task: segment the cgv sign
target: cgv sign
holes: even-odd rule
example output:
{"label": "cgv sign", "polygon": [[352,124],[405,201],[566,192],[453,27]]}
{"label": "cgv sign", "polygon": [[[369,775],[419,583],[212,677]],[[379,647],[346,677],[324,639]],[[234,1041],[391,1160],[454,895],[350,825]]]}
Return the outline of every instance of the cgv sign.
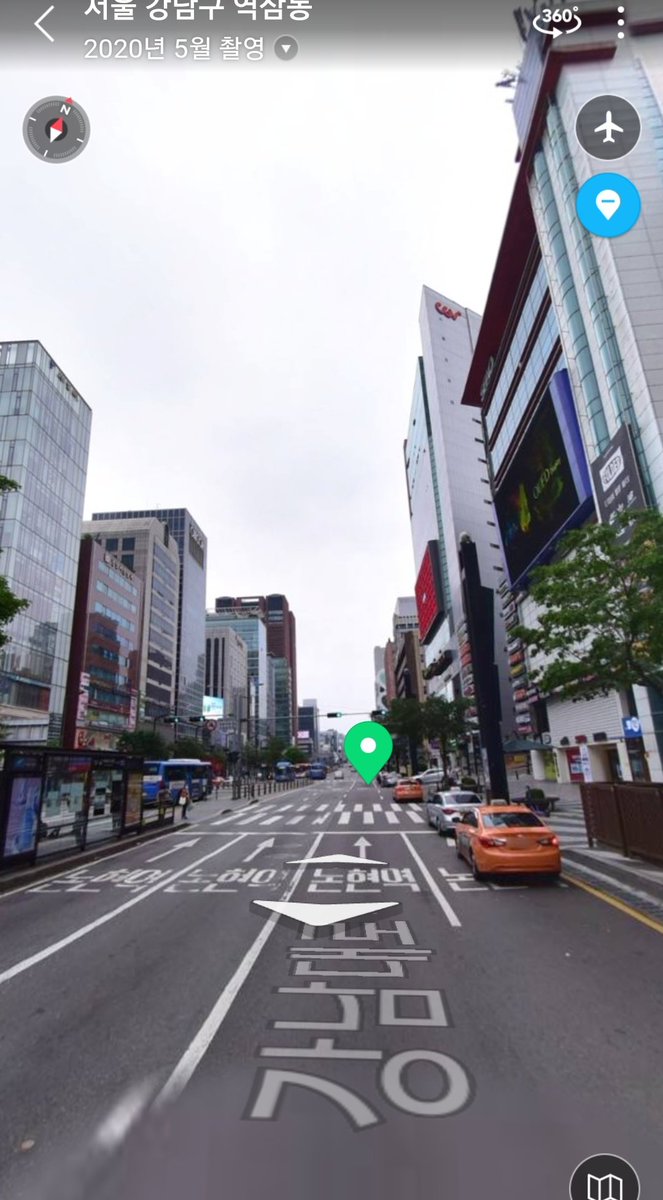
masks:
{"label": "cgv sign", "polygon": [[449,319],[456,320],[462,315],[461,311],[452,309],[445,305],[439,300],[435,305],[435,309],[439,314],[444,316]]}

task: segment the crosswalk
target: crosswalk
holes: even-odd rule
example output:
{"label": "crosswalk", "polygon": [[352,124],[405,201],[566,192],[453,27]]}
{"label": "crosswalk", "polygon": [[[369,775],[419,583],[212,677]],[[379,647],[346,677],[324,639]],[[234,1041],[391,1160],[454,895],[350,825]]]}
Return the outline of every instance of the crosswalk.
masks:
{"label": "crosswalk", "polygon": [[425,826],[426,817],[421,804],[371,803],[300,803],[294,802],[281,805],[277,802],[259,805],[259,811],[237,813],[234,821],[227,816],[211,822],[212,826],[220,825],[244,828],[297,827],[308,820],[312,827],[337,828],[392,828],[396,826]]}

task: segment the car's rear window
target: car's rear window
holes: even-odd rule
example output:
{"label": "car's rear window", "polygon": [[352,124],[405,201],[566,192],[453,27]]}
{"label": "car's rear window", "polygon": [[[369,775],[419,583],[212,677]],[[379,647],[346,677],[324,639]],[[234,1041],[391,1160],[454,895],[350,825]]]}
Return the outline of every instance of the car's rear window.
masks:
{"label": "car's rear window", "polygon": [[497,812],[495,813],[482,813],[483,824],[488,827],[505,827],[510,828],[517,827],[533,827],[544,825],[534,813],[508,812]]}

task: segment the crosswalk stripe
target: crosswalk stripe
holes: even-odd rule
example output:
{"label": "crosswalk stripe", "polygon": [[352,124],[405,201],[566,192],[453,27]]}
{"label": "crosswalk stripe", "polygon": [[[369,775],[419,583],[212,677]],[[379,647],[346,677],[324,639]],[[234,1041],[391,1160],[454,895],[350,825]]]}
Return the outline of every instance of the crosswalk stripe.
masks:
{"label": "crosswalk stripe", "polygon": [[349,811],[345,811],[340,814],[339,819],[339,825],[346,825],[350,823],[351,814]]}
{"label": "crosswalk stripe", "polygon": [[399,824],[399,817],[395,813],[391,812],[386,812],[385,815],[388,823],[393,824]]}
{"label": "crosswalk stripe", "polygon": [[371,825],[375,823],[375,817],[372,811],[366,811],[363,815],[363,823],[366,825]]}
{"label": "crosswalk stripe", "polygon": [[292,825],[301,822],[306,818],[302,815],[300,816],[296,816],[292,817],[286,821],[286,825]]}
{"label": "crosswalk stripe", "polygon": [[281,820],[280,814],[276,814],[278,815],[273,816],[262,822],[262,825],[268,826],[277,822]]}
{"label": "crosswalk stripe", "polygon": [[292,808],[294,806],[291,804],[287,804],[277,810],[280,813],[284,812]]}
{"label": "crosswalk stripe", "polygon": [[318,812],[322,812],[328,809],[328,804],[324,804],[320,805],[316,810]]}
{"label": "crosswalk stripe", "polygon": [[335,806],[334,811],[337,812],[343,812],[345,807],[342,801],[339,804]]}
{"label": "crosswalk stripe", "polygon": [[399,813],[401,812],[401,806],[398,804],[394,802],[393,801],[391,805],[392,811]]}
{"label": "crosswalk stripe", "polygon": [[255,813],[238,821],[237,823],[240,827],[257,821],[262,819],[264,815],[264,812],[258,812],[260,813]]}
{"label": "crosswalk stripe", "polygon": [[312,823],[314,825],[321,825],[331,817],[331,813],[327,812],[322,816],[314,819]]}
{"label": "crosswalk stripe", "polygon": [[381,804],[377,803],[373,803],[373,810],[377,812],[383,811],[383,807]]}
{"label": "crosswalk stripe", "polygon": [[417,812],[409,810],[408,808],[407,813],[408,817],[415,823],[424,823],[424,819]]}
{"label": "crosswalk stripe", "polygon": [[363,810],[363,805],[360,803],[358,803],[354,805],[353,811],[356,812],[362,812]]}

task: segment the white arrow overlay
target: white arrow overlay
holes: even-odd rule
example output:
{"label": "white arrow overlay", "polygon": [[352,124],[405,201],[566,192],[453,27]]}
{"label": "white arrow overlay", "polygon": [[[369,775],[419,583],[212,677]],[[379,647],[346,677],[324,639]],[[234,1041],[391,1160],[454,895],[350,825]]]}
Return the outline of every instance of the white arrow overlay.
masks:
{"label": "white arrow overlay", "polygon": [[261,853],[265,849],[273,846],[275,842],[275,838],[273,837],[264,841],[257,846],[243,861],[245,863],[250,861]]}
{"label": "white arrow overlay", "polygon": [[194,846],[200,838],[196,838],[192,840],[181,841],[175,846],[159,855],[146,860],[149,863],[157,861],[183,848]]}
{"label": "white arrow overlay", "polygon": [[351,919],[398,906],[398,902],[342,903],[331,904],[267,901],[253,901],[254,904],[307,925],[317,927],[346,922]]}
{"label": "white arrow overlay", "polygon": [[41,22],[53,11],[55,6],[51,5],[34,23],[34,25],[49,41],[53,43],[55,39],[42,27]]}
{"label": "white arrow overlay", "polygon": [[366,849],[371,843],[366,839],[362,836],[353,844],[359,847],[359,853],[362,859],[368,861],[366,858]]}
{"label": "white arrow overlay", "polygon": [[302,864],[307,865],[332,864],[365,864],[385,866],[388,865],[385,861],[369,859],[352,855],[340,854],[329,855],[288,861],[285,865],[298,865]]}

